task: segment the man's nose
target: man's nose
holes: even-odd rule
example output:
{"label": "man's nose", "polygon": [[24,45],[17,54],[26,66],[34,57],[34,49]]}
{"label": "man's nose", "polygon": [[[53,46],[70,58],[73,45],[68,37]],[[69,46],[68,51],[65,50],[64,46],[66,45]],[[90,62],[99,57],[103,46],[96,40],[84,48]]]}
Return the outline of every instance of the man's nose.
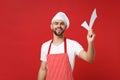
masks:
{"label": "man's nose", "polygon": [[57,27],[61,27],[61,23],[60,25],[59,23]]}

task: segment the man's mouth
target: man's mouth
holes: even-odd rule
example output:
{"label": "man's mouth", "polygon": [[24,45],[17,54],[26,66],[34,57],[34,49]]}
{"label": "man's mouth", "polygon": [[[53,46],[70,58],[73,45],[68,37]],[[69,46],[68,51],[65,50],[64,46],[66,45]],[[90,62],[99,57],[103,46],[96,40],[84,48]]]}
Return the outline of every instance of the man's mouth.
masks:
{"label": "man's mouth", "polygon": [[62,31],[62,29],[60,28],[56,28],[56,31]]}
{"label": "man's mouth", "polygon": [[60,28],[56,28],[54,31],[54,33],[58,36],[62,35],[64,31],[63,29],[59,27]]}

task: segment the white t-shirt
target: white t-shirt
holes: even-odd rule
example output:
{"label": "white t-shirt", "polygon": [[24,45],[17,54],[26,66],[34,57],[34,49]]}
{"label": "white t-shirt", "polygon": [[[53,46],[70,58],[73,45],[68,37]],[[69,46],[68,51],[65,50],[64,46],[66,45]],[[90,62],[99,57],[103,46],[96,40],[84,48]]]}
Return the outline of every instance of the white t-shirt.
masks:
{"label": "white t-shirt", "polygon": [[[83,48],[78,42],[67,38],[66,41],[67,47],[67,51],[69,58],[69,60],[71,65],[72,71],[74,67],[74,65],[75,57],[77,54],[78,56],[81,50],[82,52]],[[41,51],[41,61],[47,61],[47,58],[48,50],[51,40],[48,41],[42,44]],[[51,45],[50,54],[57,54],[64,53],[64,42],[60,44],[61,45],[56,46],[52,44]]]}

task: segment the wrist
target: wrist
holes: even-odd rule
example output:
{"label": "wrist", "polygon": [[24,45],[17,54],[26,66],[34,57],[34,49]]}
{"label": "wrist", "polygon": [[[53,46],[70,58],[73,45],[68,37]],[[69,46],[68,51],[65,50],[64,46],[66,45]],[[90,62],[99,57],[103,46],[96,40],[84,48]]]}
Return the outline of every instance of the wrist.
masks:
{"label": "wrist", "polygon": [[93,42],[89,42],[88,40],[88,45],[93,45],[95,43]]}

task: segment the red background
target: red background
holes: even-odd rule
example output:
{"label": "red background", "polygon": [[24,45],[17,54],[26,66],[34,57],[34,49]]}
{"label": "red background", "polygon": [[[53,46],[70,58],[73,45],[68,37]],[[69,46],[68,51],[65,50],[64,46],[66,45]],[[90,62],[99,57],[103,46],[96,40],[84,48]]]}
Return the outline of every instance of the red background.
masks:
{"label": "red background", "polygon": [[94,30],[96,34],[95,44],[96,54],[95,61],[91,64],[88,63],[80,59],[76,58],[76,60],[74,72],[74,76],[75,80],[120,80],[120,51],[119,47],[120,43],[119,29],[120,17],[120,4],[119,0],[113,0],[109,1],[103,0],[1,0],[0,3],[0,80],[37,80],[37,76],[40,64],[40,52],[41,44],[45,41],[51,39],[52,35],[52,33],[50,29],[50,23],[53,16],[55,14],[59,11],[61,11],[65,12],[68,16],[70,20],[70,28],[67,30],[65,35],[70,38],[75,40],[81,43],[86,50],[87,48],[87,39],[86,41],[87,30],[86,30],[80,26],[83,21],[86,20],[89,22],[90,17],[93,10],[95,7],[97,10],[98,18],[97,18],[93,27]]}

